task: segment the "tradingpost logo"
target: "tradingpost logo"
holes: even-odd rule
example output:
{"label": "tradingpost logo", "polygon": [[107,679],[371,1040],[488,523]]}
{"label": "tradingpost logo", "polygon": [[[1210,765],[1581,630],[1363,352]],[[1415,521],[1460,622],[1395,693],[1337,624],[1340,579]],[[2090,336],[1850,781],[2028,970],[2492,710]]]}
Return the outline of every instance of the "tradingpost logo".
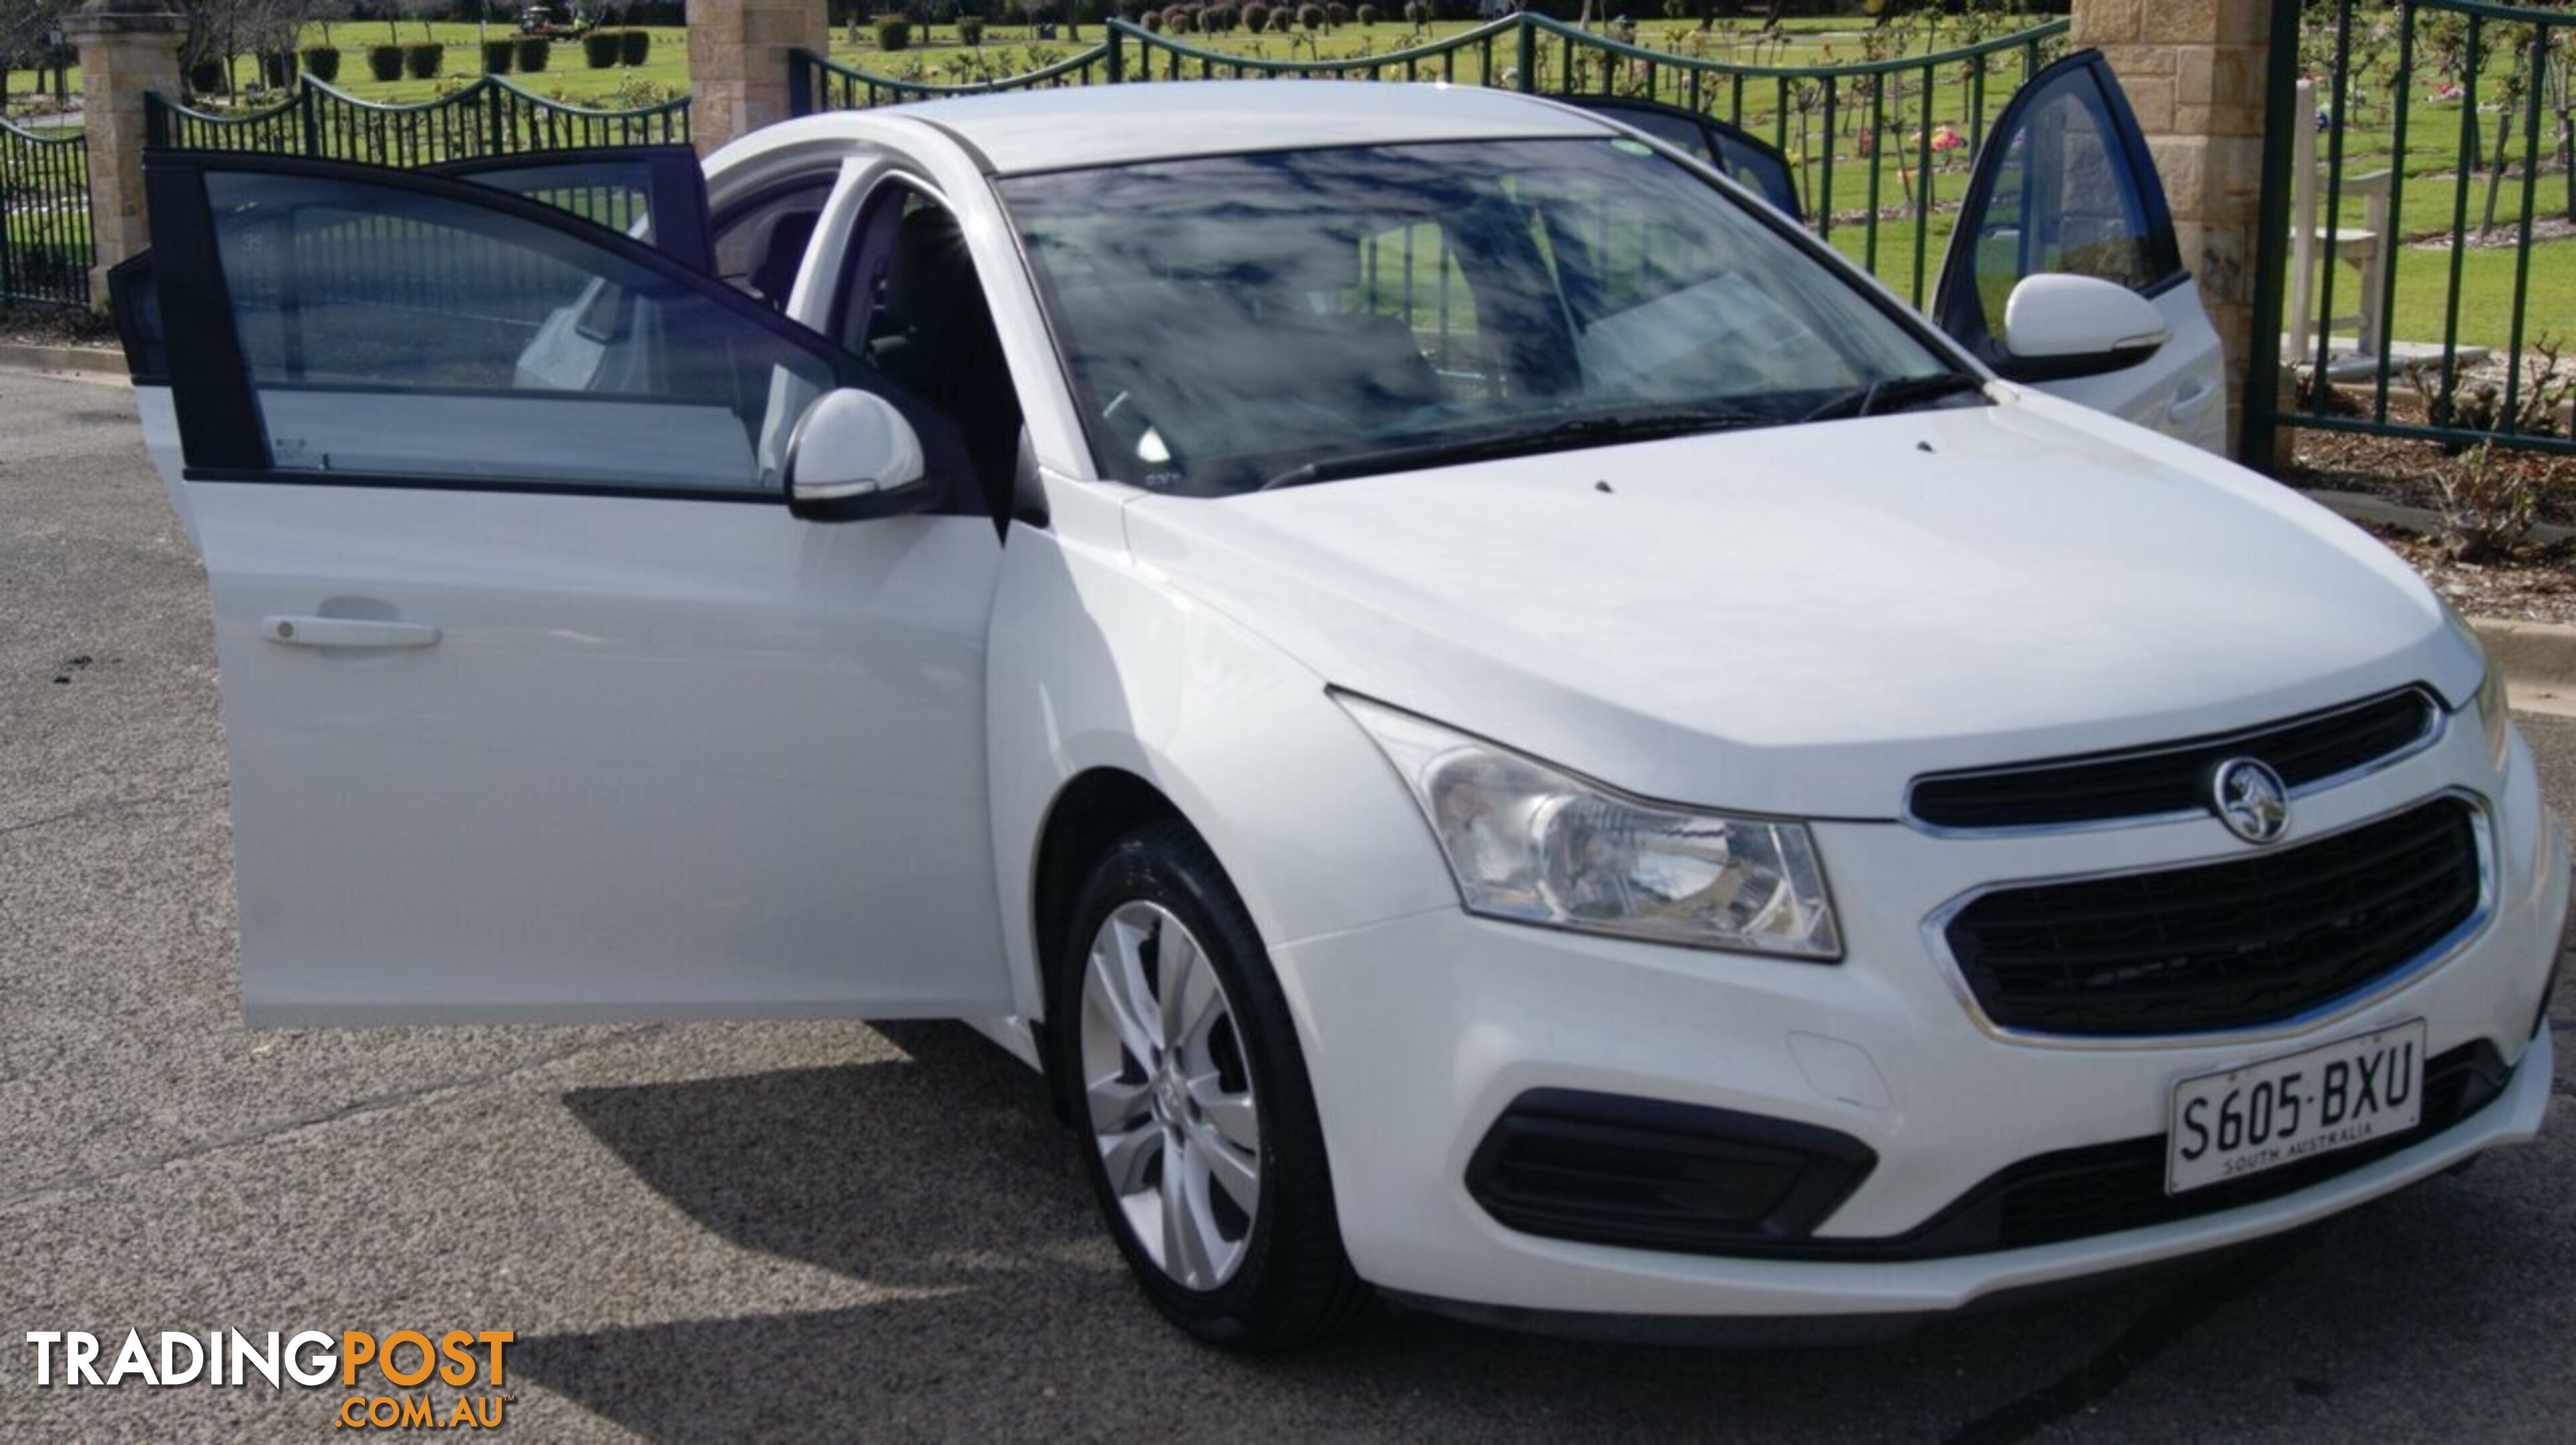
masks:
{"label": "tradingpost logo", "polygon": [[395,1331],[387,1333],[303,1331],[247,1336],[236,1330],[146,1333],[130,1329],[112,1350],[95,1334],[82,1331],[27,1331],[25,1339],[35,1352],[35,1383],[44,1388],[200,1387],[332,1390],[337,1398],[336,1428],[499,1428],[515,1395],[505,1394],[505,1348],[516,1339],[513,1331]]}

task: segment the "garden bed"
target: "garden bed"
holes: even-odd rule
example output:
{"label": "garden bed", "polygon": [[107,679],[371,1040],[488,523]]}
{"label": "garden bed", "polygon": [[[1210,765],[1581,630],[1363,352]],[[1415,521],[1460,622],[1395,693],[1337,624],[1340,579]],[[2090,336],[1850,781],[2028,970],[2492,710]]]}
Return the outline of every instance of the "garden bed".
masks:
{"label": "garden bed", "polygon": [[117,343],[114,327],[106,315],[75,307],[0,304],[0,343],[24,345],[112,347]]}
{"label": "garden bed", "polygon": [[[2382,523],[2364,525],[2408,562],[2463,613],[2475,616],[2576,625],[2576,541],[2526,539],[2489,561],[2463,562],[2436,523],[2431,532]],[[2300,428],[2291,432],[2295,460],[2279,473],[2282,482],[2305,491],[2354,493],[2439,515],[2446,502],[2443,480],[2462,465],[2460,455],[2442,444]],[[2533,520],[2545,528],[2576,527],[2576,458],[2495,447],[2485,463],[2495,475],[2527,489],[2534,502]],[[2412,423],[2423,419],[2422,400],[2403,387],[2391,390],[2391,420]],[[2335,410],[2358,413],[2347,396]]]}
{"label": "garden bed", "polygon": [[2452,561],[2440,541],[2401,528],[2372,525],[2367,529],[2424,575],[2429,584],[2463,614],[2475,617],[2576,625],[2576,543],[2524,544],[2505,561],[2482,565]]}

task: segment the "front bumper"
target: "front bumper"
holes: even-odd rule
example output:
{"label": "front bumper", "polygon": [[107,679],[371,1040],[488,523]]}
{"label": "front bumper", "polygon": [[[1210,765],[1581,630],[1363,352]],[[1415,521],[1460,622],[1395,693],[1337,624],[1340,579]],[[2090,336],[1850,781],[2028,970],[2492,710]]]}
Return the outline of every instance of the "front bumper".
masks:
{"label": "front bumper", "polygon": [[[2549,1031],[2533,1027],[2569,906],[2566,847],[2540,804],[2532,763],[2518,739],[2501,795],[2486,799],[2494,826],[2494,907],[2483,929],[2441,964],[2284,1030],[2150,1044],[2024,1040],[1983,1027],[1923,938],[1923,920],[1964,891],[2002,880],[2157,866],[2242,851],[2214,820],[1976,841],[1928,836],[1894,824],[1826,824],[1816,830],[1849,945],[1841,965],[1813,965],[1634,944],[1491,922],[1444,909],[1275,948],[1279,972],[1296,1010],[1328,1142],[1344,1241],[1361,1276],[1404,1296],[1513,1310],[1633,1316],[1907,1315],[1958,1308],[1987,1295],[2130,1268],[2243,1242],[2323,1217],[2537,1133],[2553,1082]],[[1579,1090],[1730,1111],[1838,1132],[1876,1155],[1868,1175],[1813,1228],[1818,1241],[1906,1236],[2006,1167],[2042,1154],[2161,1135],[2173,1083],[2411,1019],[2426,1021],[2430,1056],[2484,1042],[2515,1072],[2503,1092],[2453,1127],[2291,1193],[2186,1219],[2035,1246],[1934,1258],[1831,1260],[1677,1253],[1549,1238],[1505,1228],[1469,1193],[1476,1148],[1513,1102],[1532,1090]],[[2485,770],[2479,730],[2454,727],[2441,745],[2398,766],[2300,801],[2297,840],[2394,811]]]}

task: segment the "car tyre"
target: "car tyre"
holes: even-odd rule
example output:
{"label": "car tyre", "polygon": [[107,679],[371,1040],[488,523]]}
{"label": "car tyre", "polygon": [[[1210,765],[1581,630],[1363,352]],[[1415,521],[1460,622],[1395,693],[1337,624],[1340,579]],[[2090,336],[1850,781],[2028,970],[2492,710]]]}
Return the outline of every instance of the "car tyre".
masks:
{"label": "car tyre", "polygon": [[1341,1244],[1322,1132],[1287,1004],[1246,910],[1203,840],[1183,823],[1142,827],[1111,846],[1093,868],[1077,899],[1051,973],[1053,1063],[1102,1213],[1140,1286],[1164,1316],[1203,1342],[1244,1351],[1283,1350],[1349,1331],[1374,1311],[1375,1294],[1353,1271]]}

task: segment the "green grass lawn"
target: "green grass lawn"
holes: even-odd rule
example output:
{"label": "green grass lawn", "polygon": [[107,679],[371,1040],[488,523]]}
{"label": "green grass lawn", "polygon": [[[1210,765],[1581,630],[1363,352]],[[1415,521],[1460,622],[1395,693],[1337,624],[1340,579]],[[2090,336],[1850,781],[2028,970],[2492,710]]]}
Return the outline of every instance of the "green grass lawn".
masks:
{"label": "green grass lawn", "polygon": [[[389,28],[383,21],[343,21],[327,26],[328,39],[344,53],[338,87],[365,99],[397,103],[427,99],[480,71],[477,26],[463,23],[421,24],[407,20]],[[1099,25],[1084,25],[1080,38],[1037,43],[1028,26],[989,24],[981,47],[960,46],[953,25],[928,26],[905,51],[883,52],[865,27],[855,44],[846,28],[834,29],[830,53],[842,62],[893,76],[935,67],[947,72],[982,51],[981,68],[1007,64],[999,73],[1020,69],[1031,44],[1060,56],[1099,42],[1105,33]],[[1638,43],[1679,52],[1696,49],[1710,58],[1748,64],[1819,65],[1864,59],[1864,28],[1851,20],[1790,20],[1785,44],[1758,41],[1747,26],[1692,43],[1689,21],[1650,21],[1639,24]],[[1344,26],[1317,32],[1174,36],[1202,48],[1274,59],[1332,59],[1381,54],[1474,29],[1473,22],[1436,22],[1422,31],[1401,23]],[[687,80],[685,33],[680,27],[655,27],[651,62],[633,70],[587,71],[577,42],[556,44],[548,72],[520,79],[532,89],[581,103],[597,102],[633,78],[684,90]],[[449,47],[442,81],[375,82],[366,71],[365,50],[369,45],[418,42],[431,38]],[[35,72],[20,69],[9,76],[8,92],[14,103],[35,90]],[[246,91],[256,79],[254,64],[243,56],[234,69]],[[326,28],[308,26],[304,46],[323,44]],[[1507,41],[1497,49],[1501,64],[1509,65],[1513,49]],[[498,39],[512,32],[498,23],[482,33]],[[1926,42],[1919,32],[1910,49],[1920,54]],[[80,89],[80,71],[74,66],[69,86]],[[1941,37],[1945,45],[1959,36],[1952,30]],[[1481,74],[1462,74],[1460,79],[1481,81]]]}
{"label": "green grass lawn", "polygon": [[0,284],[32,287],[32,293],[50,298],[78,294],[90,263],[89,224],[86,213],[33,214],[13,210],[1,218],[0,254],[8,259],[4,274],[0,274]]}

